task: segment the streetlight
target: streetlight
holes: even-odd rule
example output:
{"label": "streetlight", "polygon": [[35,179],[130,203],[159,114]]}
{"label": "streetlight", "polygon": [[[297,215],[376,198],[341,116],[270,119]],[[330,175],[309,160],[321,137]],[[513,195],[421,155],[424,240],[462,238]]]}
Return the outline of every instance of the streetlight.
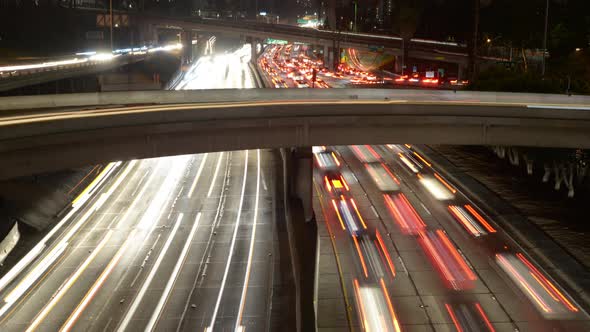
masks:
{"label": "streetlight", "polygon": [[358,32],[357,29],[357,9],[358,0],[356,0],[352,3],[354,3],[354,32]]}

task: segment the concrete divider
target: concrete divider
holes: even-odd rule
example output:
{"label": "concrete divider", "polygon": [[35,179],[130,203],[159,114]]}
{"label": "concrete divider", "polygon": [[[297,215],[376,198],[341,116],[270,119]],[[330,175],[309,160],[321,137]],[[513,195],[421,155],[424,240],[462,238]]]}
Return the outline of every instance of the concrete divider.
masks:
{"label": "concrete divider", "polygon": [[3,264],[7,256],[10,254],[17,244],[20,238],[20,233],[18,227],[18,222],[16,221],[11,229],[5,237],[0,243],[0,266]]}

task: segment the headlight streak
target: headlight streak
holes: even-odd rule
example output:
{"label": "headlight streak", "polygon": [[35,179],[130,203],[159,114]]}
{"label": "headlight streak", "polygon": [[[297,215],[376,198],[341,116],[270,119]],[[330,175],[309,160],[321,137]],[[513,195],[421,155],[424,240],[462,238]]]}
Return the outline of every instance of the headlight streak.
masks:
{"label": "headlight streak", "polygon": [[173,287],[176,282],[181,269],[185,261],[192,243],[194,236],[199,225],[200,219],[202,214],[199,211],[192,226],[188,236],[186,240],[183,248],[179,256],[176,264],[166,285],[158,303],[144,331],[150,331],[154,330],[161,315],[165,305],[168,300]]}
{"label": "headlight streak", "polygon": [[420,183],[430,192],[435,199],[440,200],[449,200],[454,198],[454,194],[447,189],[442,183],[433,178],[429,176],[425,176],[418,174],[418,178]]}
{"label": "headlight streak", "polygon": [[[102,204],[100,198],[68,231],[67,233],[61,236],[53,248],[21,281],[5,298],[5,303],[0,310],[0,316],[4,315],[9,309],[26,291],[38,278],[42,276],[45,272],[65,250],[68,245],[69,240],[86,221]],[[108,164],[112,167],[107,166],[75,200],[76,204],[64,218],[30,251],[0,280],[0,289],[2,289],[7,285],[29,264],[43,251],[49,238],[53,237],[65,224],[83,205],[90,197],[89,193],[99,186],[108,175],[110,175],[114,167],[119,165],[120,161]],[[136,162],[134,159],[127,166],[107,192],[102,194],[103,201],[107,199],[114,191],[128,174]]]}
{"label": "headlight streak", "polygon": [[387,167],[382,163],[365,163],[364,165],[372,179],[380,191],[386,192],[391,191],[397,191],[401,188],[399,186],[400,182]]}
{"label": "headlight streak", "polygon": [[53,308],[61,299],[96,257],[103,248],[114,232],[110,229],[97,246],[87,258],[62,286],[58,289],[57,293],[52,296],[50,300],[37,315],[27,329],[27,332],[36,330],[37,328],[51,311]]}
{"label": "headlight streak", "polygon": [[132,230],[127,239],[124,243],[119,249],[115,255],[111,260],[105,269],[90,289],[86,294],[83,299],[61,327],[60,332],[70,331],[79,317],[86,308],[96,294],[100,289],[105,281],[119,261],[124,252],[126,251],[129,244],[135,240],[135,230]]}
{"label": "headlight streak", "polygon": [[[154,277],[170,246],[175,236],[182,221],[183,217],[183,213],[179,213],[178,217],[166,241],[154,263],[151,268],[149,273],[145,280],[143,281],[142,286],[134,298],[132,303],[117,328],[119,332],[125,331],[132,318],[144,297],[144,296]],[[148,326],[152,323],[150,319]]]}
{"label": "headlight streak", "polygon": [[234,229],[230,245],[228,258],[222,280],[221,284],[212,316],[209,324],[204,331],[213,331],[222,297],[223,297],[224,290],[229,271],[230,266],[232,261],[235,244],[238,231],[240,224],[245,192],[247,175],[248,171],[248,158],[249,152],[247,149],[245,152],[245,161],[244,166],[243,181],[242,185],[239,205]]}

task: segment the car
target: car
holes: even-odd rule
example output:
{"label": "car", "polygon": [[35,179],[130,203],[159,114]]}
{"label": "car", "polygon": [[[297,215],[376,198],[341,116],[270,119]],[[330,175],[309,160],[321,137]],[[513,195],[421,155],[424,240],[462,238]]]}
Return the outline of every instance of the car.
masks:
{"label": "car", "polygon": [[309,85],[302,79],[298,79],[294,80],[294,81],[297,88],[309,88]]}
{"label": "car", "polygon": [[327,191],[337,196],[343,194],[344,194],[350,190],[348,185],[341,173],[337,172],[327,172],[324,176],[324,183]]}

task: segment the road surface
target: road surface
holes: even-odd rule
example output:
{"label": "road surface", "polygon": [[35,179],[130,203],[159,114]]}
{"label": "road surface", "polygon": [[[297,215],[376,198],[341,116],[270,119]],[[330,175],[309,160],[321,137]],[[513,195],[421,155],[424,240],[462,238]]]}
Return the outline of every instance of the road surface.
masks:
{"label": "road surface", "polygon": [[[40,247],[37,256],[10,283],[7,276],[1,281],[0,330],[5,331],[38,331],[73,330],[102,331],[144,330],[201,331],[239,329],[261,331],[270,329],[275,257],[274,221],[275,217],[274,155],[267,151],[253,150],[215,153],[111,163],[91,190],[85,192],[77,199],[59,227],[54,229]],[[190,70],[178,88],[211,87],[223,88],[254,87],[246,65],[250,50],[241,49],[233,53],[202,58]]]}

